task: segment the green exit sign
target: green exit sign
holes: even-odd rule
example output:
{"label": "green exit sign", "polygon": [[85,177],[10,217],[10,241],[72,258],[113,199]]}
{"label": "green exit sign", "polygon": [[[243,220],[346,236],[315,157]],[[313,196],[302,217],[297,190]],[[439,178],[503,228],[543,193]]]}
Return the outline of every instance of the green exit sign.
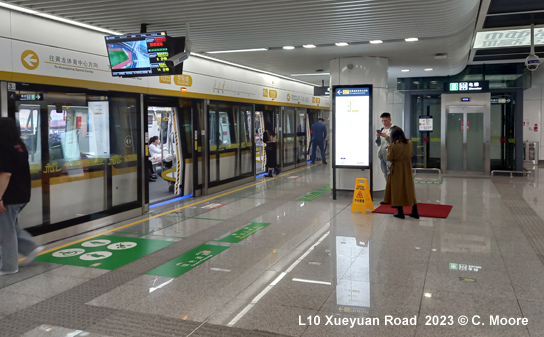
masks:
{"label": "green exit sign", "polygon": [[459,89],[459,84],[457,83],[450,83],[450,91],[458,91]]}

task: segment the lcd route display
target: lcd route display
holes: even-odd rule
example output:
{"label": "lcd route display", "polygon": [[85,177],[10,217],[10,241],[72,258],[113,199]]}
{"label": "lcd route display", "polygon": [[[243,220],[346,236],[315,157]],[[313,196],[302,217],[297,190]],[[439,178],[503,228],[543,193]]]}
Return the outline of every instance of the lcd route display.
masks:
{"label": "lcd route display", "polygon": [[337,86],[333,88],[334,113],[335,123],[335,167],[354,167],[367,168],[371,166],[370,138],[371,118],[371,86]]}
{"label": "lcd route display", "polygon": [[163,75],[170,74],[171,68],[167,67],[165,61],[171,56],[167,44],[167,37],[166,32],[156,32],[154,33],[140,33],[105,37],[108,55],[113,76],[129,77],[142,76]]}

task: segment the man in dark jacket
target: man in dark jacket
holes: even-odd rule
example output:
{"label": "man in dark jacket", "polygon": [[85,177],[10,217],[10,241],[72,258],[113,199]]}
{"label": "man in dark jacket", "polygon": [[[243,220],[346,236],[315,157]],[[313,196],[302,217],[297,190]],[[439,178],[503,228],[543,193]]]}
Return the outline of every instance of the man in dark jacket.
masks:
{"label": "man in dark jacket", "polygon": [[312,164],[315,164],[316,156],[316,148],[319,147],[321,155],[323,162],[323,164],[327,164],[325,155],[324,144],[327,134],[326,126],[324,124],[324,118],[319,118],[317,123],[313,124],[311,127],[311,141],[312,145],[311,156],[310,156]]}

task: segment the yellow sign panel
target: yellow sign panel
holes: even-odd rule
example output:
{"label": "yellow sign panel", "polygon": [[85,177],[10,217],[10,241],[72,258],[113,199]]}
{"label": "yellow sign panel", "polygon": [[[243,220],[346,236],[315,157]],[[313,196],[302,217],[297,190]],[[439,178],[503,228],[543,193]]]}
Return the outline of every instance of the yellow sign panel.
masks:
{"label": "yellow sign panel", "polygon": [[343,92],[343,94],[349,94],[349,89],[344,89]]}
{"label": "yellow sign panel", "polygon": [[374,208],[370,194],[370,190],[368,184],[368,180],[364,178],[356,178],[356,181],[353,198],[351,210],[352,213],[358,211],[365,214],[367,209],[374,211]]}
{"label": "yellow sign panel", "polygon": [[316,97],[312,97],[312,103],[316,103]]}
{"label": "yellow sign panel", "polygon": [[320,99],[318,96],[316,99],[316,103],[319,104],[320,104]]}
{"label": "yellow sign panel", "polygon": [[162,75],[164,76],[159,76],[159,82],[162,83],[167,84],[171,84],[171,76],[169,75]]}
{"label": "yellow sign panel", "polygon": [[272,98],[277,98],[277,91],[275,90],[269,90],[269,97]]}
{"label": "yellow sign panel", "polygon": [[21,61],[23,65],[26,69],[32,70],[36,69],[39,65],[39,59],[38,54],[31,50],[26,50],[22,53],[21,57]]}
{"label": "yellow sign panel", "polygon": [[263,89],[263,97],[268,97],[268,89]]}
{"label": "yellow sign panel", "polygon": [[287,101],[290,101],[291,96],[289,95],[291,94],[287,94]]}
{"label": "yellow sign panel", "polygon": [[185,86],[189,87],[192,86],[192,77],[189,75],[174,75],[174,82],[176,85]]}

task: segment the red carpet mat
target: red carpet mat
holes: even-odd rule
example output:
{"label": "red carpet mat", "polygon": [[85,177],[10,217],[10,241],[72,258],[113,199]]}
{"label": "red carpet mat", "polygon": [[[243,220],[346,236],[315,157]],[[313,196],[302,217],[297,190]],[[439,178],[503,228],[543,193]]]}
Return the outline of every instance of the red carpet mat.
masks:
{"label": "red carpet mat", "polygon": [[[445,218],[447,218],[453,206],[449,205],[435,204],[417,203],[420,217]],[[391,207],[391,205],[381,205],[372,212],[374,213],[393,214],[397,212],[396,208]],[[411,213],[412,207],[410,206],[406,206],[402,208],[406,216]]]}

